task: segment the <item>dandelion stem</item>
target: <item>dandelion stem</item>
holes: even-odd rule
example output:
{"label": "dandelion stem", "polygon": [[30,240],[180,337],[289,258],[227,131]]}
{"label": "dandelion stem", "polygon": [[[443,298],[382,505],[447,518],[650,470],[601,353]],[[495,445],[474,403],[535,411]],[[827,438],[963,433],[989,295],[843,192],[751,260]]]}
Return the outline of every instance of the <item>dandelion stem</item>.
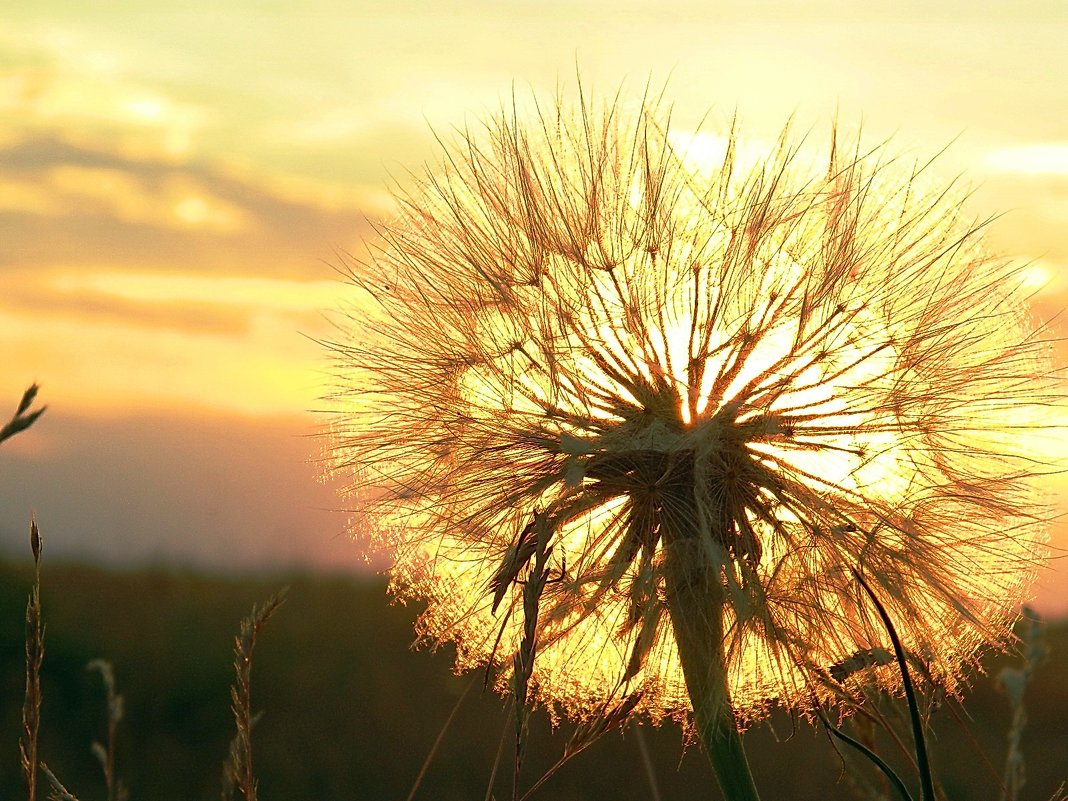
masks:
{"label": "dandelion stem", "polygon": [[760,801],[737,727],[728,687],[724,649],[723,610],[726,599],[718,571],[696,538],[677,539],[668,549],[665,569],[667,603],[676,639],[680,661],[693,708],[694,721],[726,801]]}

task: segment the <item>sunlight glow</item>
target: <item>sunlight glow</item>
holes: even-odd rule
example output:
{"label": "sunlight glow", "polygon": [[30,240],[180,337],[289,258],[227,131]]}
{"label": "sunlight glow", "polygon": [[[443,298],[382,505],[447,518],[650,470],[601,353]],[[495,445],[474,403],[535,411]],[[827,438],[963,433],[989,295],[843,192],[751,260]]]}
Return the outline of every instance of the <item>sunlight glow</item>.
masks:
{"label": "sunlight glow", "polygon": [[136,117],[148,120],[154,120],[163,116],[164,112],[164,105],[158,98],[144,97],[130,99],[125,106],[128,111]]}
{"label": "sunlight glow", "polygon": [[337,293],[336,281],[303,282],[264,278],[218,277],[168,273],[121,273],[105,267],[93,269],[48,268],[0,280],[0,296],[8,285],[16,291],[21,305],[0,306],[0,341],[5,342],[11,374],[33,375],[51,387],[55,397],[83,411],[114,408],[116,396],[129,406],[144,408],[212,408],[252,415],[284,414],[314,406],[320,393],[318,377],[306,367],[318,351],[309,338],[326,326],[319,313]]}
{"label": "sunlight glow", "polygon": [[1009,147],[993,151],[987,154],[985,161],[988,168],[996,172],[1041,176],[1045,175],[1059,177],[1068,176],[1068,142],[1047,142]]}
{"label": "sunlight glow", "polygon": [[128,405],[141,409],[214,410],[253,416],[287,414],[314,406],[317,395],[315,376],[309,376],[305,365],[314,356],[315,346],[294,335],[287,325],[282,332],[265,329],[246,338],[190,334],[169,330],[155,330],[148,334],[128,326],[108,322],[90,326],[76,319],[54,319],[47,322],[52,339],[44,340],[31,334],[41,319],[0,312],[0,337],[18,351],[18,358],[11,361],[12,369],[43,378],[62,402],[82,414],[115,411],[114,397],[121,396]]}
{"label": "sunlight glow", "polygon": [[331,298],[336,296],[338,281],[299,281],[258,277],[216,276],[163,272],[118,272],[102,267],[98,269],[73,271],[65,270],[45,271],[47,285],[74,296],[81,292],[100,293],[135,301],[192,301],[265,311],[272,310],[317,313],[328,305]]}

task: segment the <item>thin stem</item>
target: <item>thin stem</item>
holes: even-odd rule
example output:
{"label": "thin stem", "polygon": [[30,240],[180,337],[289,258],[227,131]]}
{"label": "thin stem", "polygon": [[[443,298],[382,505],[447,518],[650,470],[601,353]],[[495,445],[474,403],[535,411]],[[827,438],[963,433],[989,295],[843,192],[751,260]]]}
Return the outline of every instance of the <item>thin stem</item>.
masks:
{"label": "thin stem", "polygon": [[240,633],[235,639],[234,652],[235,683],[231,686],[231,706],[235,722],[236,733],[230,744],[228,759],[224,762],[222,797],[225,801],[232,801],[236,790],[247,801],[257,801],[258,795],[253,766],[251,731],[261,715],[253,715],[251,709],[251,673],[254,649],[262,629],[284,601],[288,588],[283,588],[262,606],[256,605],[249,616],[241,620]]}
{"label": "thin stem", "polygon": [[493,801],[493,790],[507,738],[508,729],[511,722],[508,717],[511,710],[506,711],[504,728],[501,733],[495,757],[487,785],[484,801]]}
{"label": "thin stem", "polygon": [[635,724],[631,726],[631,730],[634,734],[650,786],[652,801],[662,801],[662,796],[660,792],[655,770],[649,749],[641,725]]}
{"label": "thin stem", "polygon": [[885,776],[898,792],[903,801],[913,801],[912,797],[904,783],[888,764],[873,751],[857,740],[851,737],[833,725],[817,704],[814,709],[822,724],[829,733],[858,751],[875,765]]}
{"label": "thin stem", "polygon": [[38,781],[38,742],[41,719],[42,692],[41,687],[41,670],[44,654],[44,627],[42,621],[41,595],[40,590],[42,541],[36,520],[32,517],[30,527],[31,548],[34,562],[34,578],[26,610],[26,630],[25,647],[26,661],[24,702],[22,713],[22,735],[19,742],[20,762],[27,789],[27,801],[36,801]]}
{"label": "thin stem", "polygon": [[726,801],[760,801],[736,724],[728,687],[724,649],[723,608],[726,600],[718,569],[708,557],[697,538],[677,539],[666,548],[665,581],[668,608],[675,634],[679,656],[694,712],[694,721]]}
{"label": "thin stem", "polygon": [[407,801],[412,801],[417,793],[433,759],[438,751],[448,730],[475,682],[473,677],[457,700],[453,708],[445,721],[424,761],[412,787],[407,797]]}
{"label": "thin stem", "polygon": [[902,677],[903,687],[908,705],[916,752],[918,770],[921,782],[921,794],[923,801],[934,801],[935,797],[932,774],[927,751],[923,724],[908,667],[905,652],[889,614],[872,589],[857,570],[853,569],[853,574],[874,605],[890,637]]}

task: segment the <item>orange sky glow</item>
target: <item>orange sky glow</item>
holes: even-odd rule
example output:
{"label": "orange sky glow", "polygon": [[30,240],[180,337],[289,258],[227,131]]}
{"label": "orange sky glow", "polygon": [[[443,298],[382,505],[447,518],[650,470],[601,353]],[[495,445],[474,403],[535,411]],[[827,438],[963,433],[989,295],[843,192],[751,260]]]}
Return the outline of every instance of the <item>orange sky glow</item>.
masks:
{"label": "orange sky glow", "polygon": [[[317,407],[328,383],[328,361],[317,339],[331,336],[331,312],[347,294],[338,267],[373,238],[370,220],[391,213],[388,184],[435,157],[434,130],[444,133],[532,88],[543,96],[573,89],[577,62],[587,89],[605,94],[666,84],[679,131],[719,130],[737,109],[744,134],[771,140],[789,116],[818,139],[832,118],[874,144],[892,135],[897,150],[921,157],[943,150],[936,169],[949,180],[960,174],[976,186],[970,208],[978,219],[1001,213],[987,228],[992,249],[1027,262],[1037,319],[1055,318],[1068,304],[1068,12],[1061,2],[847,4],[676,0],[422,4],[417,2],[199,3],[116,2],[92,11],[77,2],[46,1],[6,11],[0,48],[0,403],[13,403],[36,380],[50,409],[36,427],[0,449],[0,550],[20,555],[31,509],[58,554],[122,563],[165,561],[223,568],[299,564],[359,570],[360,550],[344,537],[348,516],[320,475]],[[1037,605],[1047,613],[1068,614],[1068,522],[1052,529],[1056,558],[1037,589]],[[1057,434],[1043,458],[1062,461],[1068,436]],[[1050,478],[1051,495],[1068,497],[1068,477]]]}

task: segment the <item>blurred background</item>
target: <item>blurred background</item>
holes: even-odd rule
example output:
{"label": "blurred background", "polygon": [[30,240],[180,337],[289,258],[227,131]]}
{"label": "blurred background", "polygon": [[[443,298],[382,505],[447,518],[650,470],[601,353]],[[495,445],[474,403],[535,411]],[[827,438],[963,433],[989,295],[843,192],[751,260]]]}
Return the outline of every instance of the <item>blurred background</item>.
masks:
{"label": "blurred background", "polygon": [[[748,135],[772,139],[790,114],[800,131],[838,121],[873,144],[893,135],[895,148],[923,159],[947,147],[936,168],[948,179],[961,174],[976,186],[970,209],[979,219],[998,214],[987,230],[992,249],[1028,262],[1037,319],[1055,318],[1068,301],[1068,6],[1059,0],[858,2],[770,0],[556,0],[492,2],[189,0],[183,2],[38,0],[5,8],[0,33],[0,403],[13,406],[30,382],[39,382],[49,411],[35,426],[0,448],[0,551],[22,577],[29,516],[36,511],[51,560],[115,569],[238,575],[290,572],[370,577],[361,547],[346,536],[349,513],[322,472],[319,403],[329,376],[320,339],[331,336],[330,313],[348,293],[337,268],[370,237],[370,220],[391,214],[388,181],[435,158],[434,129],[445,133],[523,93],[573,89],[576,67],[593,92],[639,94],[649,80],[674,101],[677,130],[714,130],[737,110]],[[1056,557],[1036,588],[1035,605],[1047,617],[1068,615],[1068,561]],[[326,639],[349,638],[347,614],[335,610]],[[1055,557],[1068,548],[1068,522],[1052,529]],[[1068,478],[1055,475],[1048,484],[1053,498],[1064,496]],[[1049,459],[1061,459],[1064,436],[1050,438]],[[102,616],[85,624],[102,632],[115,621]]]}
{"label": "blurred background", "polygon": [[[85,670],[89,661],[103,656],[112,662],[126,712],[117,736],[116,771],[136,801],[218,800],[221,768],[233,730],[228,686],[233,679],[231,650],[239,619],[286,582],[291,586],[285,603],[263,629],[255,649],[252,676],[253,709],[264,713],[253,734],[254,765],[262,801],[406,801],[428,756],[434,754],[415,799],[430,801],[481,801],[492,783],[497,801],[511,798],[515,721],[500,696],[483,689],[483,673],[453,676],[451,649],[411,652],[413,608],[385,605],[383,584],[322,577],[221,578],[162,570],[113,572],[82,566],[45,566],[42,593],[47,628],[40,755],[81,801],[104,801],[104,785],[89,743],[106,741],[106,700],[99,674]],[[629,726],[597,740],[554,773],[529,801],[709,801],[720,798],[705,754],[675,724]],[[750,763],[763,801],[898,801],[869,765],[835,744],[817,724],[776,713],[744,735]],[[998,681],[1002,668],[1023,668],[1019,656],[989,658],[962,706],[952,700],[931,708],[929,743],[935,773],[950,801],[993,801],[1000,798],[1013,710]],[[1018,743],[1027,779],[1017,801],[1050,801],[1068,773],[1067,683],[1068,627],[1051,625],[1042,638],[1051,655],[1028,680],[1023,702],[1027,721]],[[16,751],[24,676],[23,622],[29,573],[0,563],[0,799],[25,799]],[[558,760],[574,729],[564,720],[555,729],[543,710],[532,715],[520,785],[526,791]],[[916,792],[916,772],[888,738],[877,737],[879,750]],[[911,745],[904,704],[897,699],[879,705],[908,749]],[[858,793],[860,781],[886,794]],[[848,721],[842,725],[855,738],[864,732]]]}

